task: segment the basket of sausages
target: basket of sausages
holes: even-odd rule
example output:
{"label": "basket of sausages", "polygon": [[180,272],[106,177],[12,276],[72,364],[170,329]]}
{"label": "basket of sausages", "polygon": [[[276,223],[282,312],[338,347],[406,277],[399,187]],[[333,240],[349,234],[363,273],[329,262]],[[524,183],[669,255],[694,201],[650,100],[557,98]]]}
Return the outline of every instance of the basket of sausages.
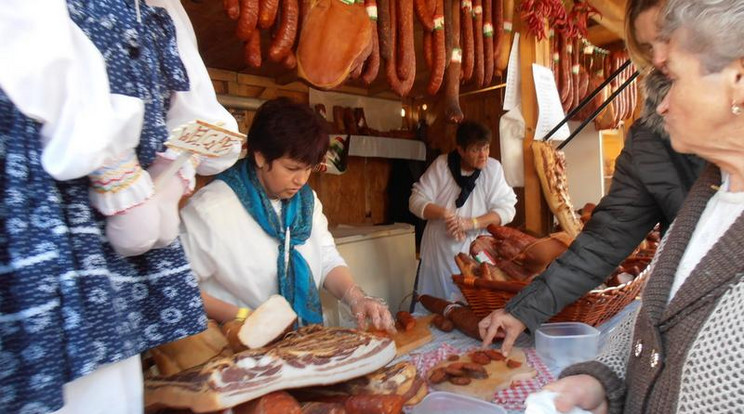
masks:
{"label": "basket of sausages", "polygon": [[[460,253],[454,258],[462,274],[453,275],[453,281],[462,292],[473,312],[479,317],[486,317],[492,310],[504,308],[507,302],[544,270],[552,261],[566,250],[572,239],[564,233],[556,233],[543,238],[537,238],[510,227],[498,226],[489,226],[490,235],[481,236],[471,243],[469,254]],[[554,316],[549,322],[577,321],[596,326],[612,317],[637,297],[645,280],[647,272],[643,272],[650,262],[658,244],[659,231],[654,229],[641,244],[608,278],[604,284],[586,294]]]}

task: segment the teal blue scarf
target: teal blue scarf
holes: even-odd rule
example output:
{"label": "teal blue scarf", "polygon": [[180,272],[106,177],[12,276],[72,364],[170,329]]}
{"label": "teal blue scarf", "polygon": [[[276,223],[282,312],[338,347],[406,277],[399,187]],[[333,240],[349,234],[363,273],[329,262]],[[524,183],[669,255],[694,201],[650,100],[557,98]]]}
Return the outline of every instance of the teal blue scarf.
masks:
{"label": "teal blue scarf", "polygon": [[[277,262],[279,293],[290,303],[297,314],[301,325],[323,323],[321,304],[318,291],[309,266],[304,258],[294,247],[304,244],[311,234],[314,204],[314,196],[309,186],[305,185],[290,200],[282,200],[281,219],[277,215],[263,187],[258,180],[254,166],[244,159],[216,177],[230,186],[246,210],[256,221],[266,233],[278,242],[278,258]],[[287,228],[290,236],[287,241]]]}

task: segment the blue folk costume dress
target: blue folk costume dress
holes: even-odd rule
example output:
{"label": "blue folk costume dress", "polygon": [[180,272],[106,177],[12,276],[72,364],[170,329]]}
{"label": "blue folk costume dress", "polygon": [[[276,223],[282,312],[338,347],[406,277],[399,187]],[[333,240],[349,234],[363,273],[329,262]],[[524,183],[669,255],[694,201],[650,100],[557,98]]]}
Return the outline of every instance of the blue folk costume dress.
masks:
{"label": "blue folk costume dress", "polygon": [[[91,207],[89,199],[89,180],[85,178],[57,182],[41,167],[41,124],[22,114],[0,89],[0,367],[0,412],[52,412],[63,406],[63,384],[91,373],[102,365],[123,360],[156,346],[204,330],[206,321],[197,284],[178,240],[165,248],[154,250],[138,257],[126,258],[117,255],[104,237],[105,217]],[[140,4],[141,23],[137,21],[134,1],[68,0],[70,17],[90,38],[106,60],[111,92],[140,98],[145,104],[144,125],[136,152],[143,167],[150,164],[168,136],[165,119],[171,93],[189,89],[189,81],[176,47],[174,26],[166,11]]]}

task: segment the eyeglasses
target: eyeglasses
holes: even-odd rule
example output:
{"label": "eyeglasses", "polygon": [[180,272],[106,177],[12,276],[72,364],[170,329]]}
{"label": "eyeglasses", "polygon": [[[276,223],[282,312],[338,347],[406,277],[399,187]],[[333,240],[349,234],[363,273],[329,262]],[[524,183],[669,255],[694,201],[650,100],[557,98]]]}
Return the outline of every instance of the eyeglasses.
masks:
{"label": "eyeglasses", "polygon": [[482,152],[490,153],[490,144],[486,144],[486,145],[479,147],[473,146],[469,146],[466,152],[473,154],[478,154]]}

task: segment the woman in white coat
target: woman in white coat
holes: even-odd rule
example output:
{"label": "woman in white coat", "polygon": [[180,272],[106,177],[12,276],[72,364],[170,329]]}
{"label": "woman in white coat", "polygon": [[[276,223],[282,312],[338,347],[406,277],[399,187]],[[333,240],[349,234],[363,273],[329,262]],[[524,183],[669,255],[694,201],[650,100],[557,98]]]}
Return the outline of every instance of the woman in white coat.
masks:
{"label": "woman in white coat", "polygon": [[456,137],[456,150],[437,158],[413,187],[409,203],[410,212],[427,221],[421,243],[417,292],[449,300],[463,300],[462,296],[450,277],[459,272],[453,259],[458,252],[468,252],[470,244],[477,236],[487,233],[485,229],[489,225],[504,225],[512,221],[515,215],[516,195],[505,179],[503,168],[497,160],[489,157],[491,133],[485,126],[474,122],[464,122],[458,126]]}

